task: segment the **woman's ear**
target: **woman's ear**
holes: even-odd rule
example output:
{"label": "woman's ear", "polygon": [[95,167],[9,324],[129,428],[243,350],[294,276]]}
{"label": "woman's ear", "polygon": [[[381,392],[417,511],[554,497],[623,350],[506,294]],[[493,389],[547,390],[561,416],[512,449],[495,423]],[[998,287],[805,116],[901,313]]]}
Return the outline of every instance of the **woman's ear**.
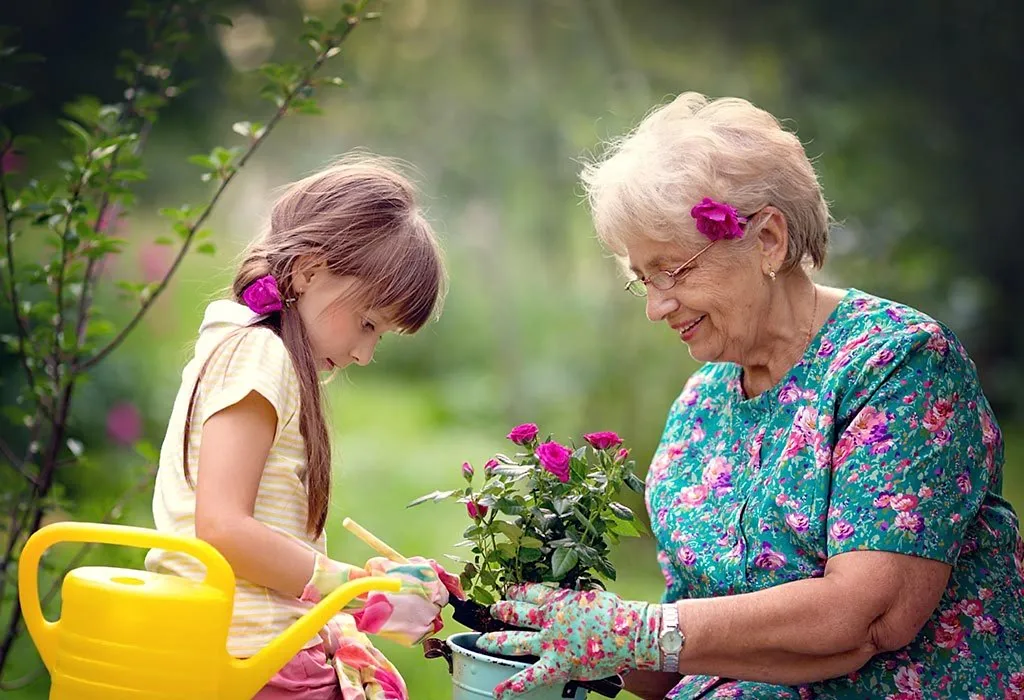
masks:
{"label": "woman's ear", "polygon": [[788,228],[786,219],[782,212],[773,206],[767,206],[754,217],[766,217],[758,230],[757,238],[761,253],[763,272],[766,276],[772,271],[780,270],[786,259],[788,251]]}

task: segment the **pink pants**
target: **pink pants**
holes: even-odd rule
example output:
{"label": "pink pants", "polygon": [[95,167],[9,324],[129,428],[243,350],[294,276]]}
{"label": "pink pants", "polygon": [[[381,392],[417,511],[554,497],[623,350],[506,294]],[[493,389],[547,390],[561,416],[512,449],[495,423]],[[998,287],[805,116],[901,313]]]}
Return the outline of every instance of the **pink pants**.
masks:
{"label": "pink pants", "polygon": [[323,645],[317,645],[301,651],[278,672],[262,690],[255,696],[253,700],[341,700],[342,696],[336,671],[328,662]]}

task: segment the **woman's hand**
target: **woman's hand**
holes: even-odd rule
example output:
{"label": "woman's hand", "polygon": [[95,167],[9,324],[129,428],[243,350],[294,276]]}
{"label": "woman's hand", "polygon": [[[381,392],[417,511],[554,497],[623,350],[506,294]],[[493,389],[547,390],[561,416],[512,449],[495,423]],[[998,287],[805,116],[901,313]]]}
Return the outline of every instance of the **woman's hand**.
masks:
{"label": "woman's hand", "polygon": [[488,652],[509,655],[536,655],[540,661],[494,688],[496,697],[501,700],[544,686],[575,680],[594,680],[612,675],[626,668],[654,669],[660,667],[660,652],[657,641],[661,623],[661,606],[640,602],[624,601],[617,595],[604,591],[576,591],[552,588],[541,584],[527,584],[510,588],[507,600],[491,606],[493,616],[514,625],[540,630],[536,632],[500,632],[483,635],[476,643],[477,647]]}

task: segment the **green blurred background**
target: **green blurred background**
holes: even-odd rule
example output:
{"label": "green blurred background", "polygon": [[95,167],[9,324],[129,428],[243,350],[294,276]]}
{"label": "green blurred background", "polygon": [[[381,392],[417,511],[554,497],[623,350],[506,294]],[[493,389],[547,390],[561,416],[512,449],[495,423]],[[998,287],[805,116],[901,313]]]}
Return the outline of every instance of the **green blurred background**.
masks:
{"label": "green blurred background", "polygon": [[[442,319],[412,338],[385,338],[374,365],[339,376],[328,391],[336,430],[337,469],[329,534],[331,555],[356,563],[373,554],[339,527],[349,515],[403,552],[441,558],[458,539],[466,516],[455,503],[404,509],[416,495],[457,485],[463,459],[478,465],[500,448],[509,426],[529,420],[564,440],[583,431],[617,430],[645,465],[657,444],[666,410],[695,366],[669,328],[647,323],[641,302],[624,294],[615,264],[597,245],[576,180],[580,161],[637,122],[651,107],[684,90],[745,97],[788,120],[815,159],[837,220],[830,261],[818,280],[905,301],[948,323],[963,339],[976,361],[1007,437],[1006,491],[1017,508],[1024,507],[1024,331],[1015,316],[1024,294],[1024,247],[1018,246],[1022,101],[1019,5],[1006,1],[831,4],[801,0],[787,3],[590,0],[393,0],[380,23],[360,29],[328,72],[344,77],[349,87],[324,96],[325,115],[288,120],[243,171],[213,220],[220,252],[213,258],[191,257],[145,323],[77,395],[77,431],[90,456],[83,468],[61,475],[58,494],[72,519],[98,520],[147,467],[129,444],[140,438],[158,446],[205,304],[229,283],[235,253],[262,226],[274,189],[357,147],[414,163],[429,213],[446,246],[452,284]],[[146,155],[152,178],[139,189],[140,208],[118,228],[131,244],[106,273],[110,279],[150,280],[167,268],[173,251],[150,242],[165,229],[155,210],[201,200],[208,191],[184,157],[236,139],[229,130],[233,121],[266,117],[253,71],[262,61],[296,55],[302,13],[333,15],[329,0],[269,0],[227,4],[235,27],[211,33],[209,47],[189,70],[201,83],[158,123]],[[63,103],[84,92],[117,99],[112,67],[119,48],[134,39],[120,3],[7,2],[0,23],[22,27],[27,46],[48,58],[29,70],[37,98],[13,119],[45,139],[23,167],[45,171],[60,150],[53,121]],[[640,541],[617,552],[620,594],[654,600],[662,590],[651,541]],[[451,697],[444,663],[382,641],[419,700]],[[145,486],[124,505],[124,521],[148,525],[151,488]],[[98,548],[87,561],[140,564],[137,554]],[[24,639],[16,649],[14,679],[38,664]],[[9,697],[44,698],[45,674]],[[3,375],[13,372],[13,358],[2,357]]]}

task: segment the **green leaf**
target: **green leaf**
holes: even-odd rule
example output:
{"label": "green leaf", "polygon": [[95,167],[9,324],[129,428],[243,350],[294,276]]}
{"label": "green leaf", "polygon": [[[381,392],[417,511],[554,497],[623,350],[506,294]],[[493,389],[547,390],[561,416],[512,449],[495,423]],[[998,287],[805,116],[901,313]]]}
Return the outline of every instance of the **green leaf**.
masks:
{"label": "green leaf", "polygon": [[612,502],[607,505],[613,513],[618,517],[625,520],[633,520],[635,516],[631,509],[620,503],[616,502]]}
{"label": "green leaf", "polygon": [[128,169],[115,171],[112,175],[112,179],[128,182],[133,182],[144,181],[148,178],[148,174],[141,170]]}
{"label": "green leaf", "polygon": [[509,542],[499,542],[497,545],[497,550],[506,555],[511,560],[515,558],[517,553],[517,549],[515,545]]}
{"label": "green leaf", "polygon": [[471,597],[478,602],[485,605],[491,605],[496,602],[494,596],[484,588],[477,586],[472,591]]}
{"label": "green leaf", "polygon": [[543,546],[543,542],[535,537],[525,536],[520,539],[519,544],[523,551],[531,549],[539,549]]}
{"label": "green leaf", "polygon": [[627,472],[625,479],[625,483],[630,489],[639,494],[643,494],[645,489],[644,482],[631,472]]}
{"label": "green leaf", "polygon": [[210,156],[199,154],[188,156],[187,160],[188,162],[199,166],[209,170],[213,170],[217,169],[217,164],[212,160]]}
{"label": "green leaf", "polygon": [[556,580],[560,580],[570,571],[575,567],[578,562],[578,556],[574,550],[565,547],[554,550],[551,560],[552,575]]}
{"label": "green leaf", "polygon": [[58,123],[63,127],[71,134],[82,140],[85,146],[87,147],[91,144],[92,138],[90,134],[81,125],[74,121],[65,119],[57,119]]}
{"label": "green leaf", "polygon": [[499,532],[504,535],[513,543],[517,543],[522,535],[522,529],[510,522],[502,520],[497,520],[493,523],[492,527]]}
{"label": "green leaf", "polygon": [[543,556],[542,552],[539,548],[527,547],[522,547],[518,553],[518,558],[521,562],[530,563],[540,560]]}
{"label": "green leaf", "polygon": [[436,502],[447,499],[457,492],[456,490],[444,491],[435,490],[435,491],[420,497],[407,504],[407,508],[415,506],[428,501],[432,501]]}
{"label": "green leaf", "polygon": [[216,252],[216,245],[211,242],[205,242],[196,247],[197,252],[201,254],[208,255],[214,255]]}

